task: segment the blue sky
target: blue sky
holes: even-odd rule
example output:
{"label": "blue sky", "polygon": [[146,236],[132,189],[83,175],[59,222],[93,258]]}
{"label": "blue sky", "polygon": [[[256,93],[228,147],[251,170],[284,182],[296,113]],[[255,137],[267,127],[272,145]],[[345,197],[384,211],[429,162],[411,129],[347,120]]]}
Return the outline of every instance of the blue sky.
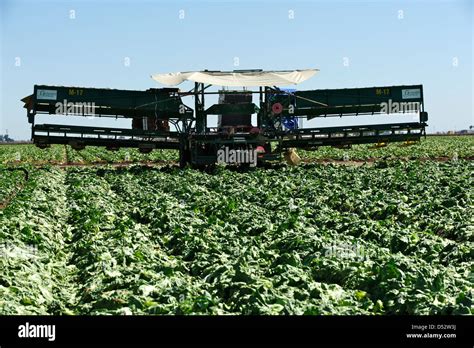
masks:
{"label": "blue sky", "polygon": [[[1,73],[0,78],[0,134],[7,130],[15,139],[29,139],[30,129],[20,98],[32,93],[34,84],[135,89],[159,87],[149,76],[153,73],[208,69],[213,70],[227,70],[252,68],[273,69],[319,68],[321,73],[296,88],[303,89],[362,87],[420,83],[424,85],[425,107],[430,117],[430,131],[464,129],[473,124],[473,1],[467,1],[171,1],[20,1],[0,0]],[[117,126],[117,121],[94,121],[94,124]],[[335,120],[314,120],[312,126],[324,125]],[[345,122],[360,124],[367,122],[362,118]],[[38,120],[53,123],[51,117]],[[189,89],[192,85],[182,85],[182,89]],[[234,66],[236,56],[240,66]],[[185,100],[191,107],[193,100]]]}

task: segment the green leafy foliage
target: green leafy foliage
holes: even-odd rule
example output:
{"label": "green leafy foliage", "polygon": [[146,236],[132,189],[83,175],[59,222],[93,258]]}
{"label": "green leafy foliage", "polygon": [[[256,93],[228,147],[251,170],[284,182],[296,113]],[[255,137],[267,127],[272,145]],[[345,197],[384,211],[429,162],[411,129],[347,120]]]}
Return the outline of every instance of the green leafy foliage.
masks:
{"label": "green leafy foliage", "polygon": [[[298,154],[306,161],[319,160],[354,160],[387,159],[395,160],[400,159],[405,159],[474,158],[474,136],[437,136],[433,137],[422,138],[420,142],[406,147],[403,143],[394,143],[382,148],[376,148],[372,145],[355,145],[350,149],[340,149],[328,147],[322,147],[315,151],[308,151],[298,150]],[[22,162],[39,164],[48,163],[111,163],[129,162],[134,163],[172,161],[178,161],[179,155],[177,150],[155,150],[148,154],[142,154],[136,149],[121,149],[117,151],[109,151],[104,148],[88,146],[84,149],[79,151],[73,149],[69,146],[59,145],[53,145],[49,148],[42,150],[31,144],[24,145],[0,145],[0,163],[15,163]]]}
{"label": "green leafy foliage", "polygon": [[355,160],[382,159],[411,159],[460,158],[474,158],[474,136],[428,136],[427,138],[423,138],[417,143],[408,146],[403,143],[395,143],[389,144],[385,147],[377,148],[371,144],[353,145],[351,149],[341,149],[329,147],[322,147],[315,151],[306,151],[298,150],[299,155],[303,158],[308,160],[315,159]]}
{"label": "green leafy foliage", "polygon": [[6,164],[19,163],[32,163],[36,164],[53,163],[61,163],[65,162],[66,156],[66,152],[64,146],[60,145],[54,145],[46,149],[41,149],[32,144],[15,144],[11,145],[0,145],[0,163]]}
{"label": "green leafy foliage", "polygon": [[137,149],[133,149],[124,148],[117,151],[109,151],[101,147],[88,146],[82,150],[75,150],[68,145],[51,145],[51,147],[44,149],[40,149],[32,144],[21,144],[19,145],[0,145],[0,163],[7,164],[29,163],[34,164],[65,164],[69,163],[78,164],[111,163],[129,162],[133,163],[142,162],[178,161],[179,157],[178,151],[174,150],[155,150],[148,154],[140,153]]}
{"label": "green leafy foliage", "polygon": [[179,157],[178,151],[174,150],[155,150],[148,154],[141,153],[136,149],[123,148],[116,151],[107,151],[106,149],[98,147],[86,147],[85,149],[78,151],[73,149],[69,146],[67,146],[67,158],[69,163],[106,163],[129,162],[135,163],[136,162],[170,161],[177,161]]}
{"label": "green leafy foliage", "polygon": [[11,199],[14,194],[19,190],[21,186],[26,180],[24,171],[18,170],[11,170],[4,166],[0,165],[0,206],[7,203],[7,201]]}
{"label": "green leafy foliage", "polygon": [[5,209],[0,210],[0,243],[9,243],[24,248],[33,244],[37,249],[36,258],[0,257],[0,314],[56,313],[71,314],[408,314],[473,314],[473,225],[473,162],[465,160],[444,162],[426,161],[392,161],[386,165],[341,166],[316,164],[275,169],[239,171],[219,168],[215,173],[209,174],[189,169],[133,167],[125,168],[95,168],[39,169],[34,171],[26,186]]}

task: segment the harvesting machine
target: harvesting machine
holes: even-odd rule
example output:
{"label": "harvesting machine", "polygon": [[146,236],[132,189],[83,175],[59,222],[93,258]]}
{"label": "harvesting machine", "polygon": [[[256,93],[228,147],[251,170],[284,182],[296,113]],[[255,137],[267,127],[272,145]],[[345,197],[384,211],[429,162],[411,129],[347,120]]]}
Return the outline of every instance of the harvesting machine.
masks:
{"label": "harvesting machine", "polygon": [[[44,148],[54,144],[68,144],[79,150],[87,146],[103,146],[110,150],[126,147],[138,148],[142,152],[146,153],[156,149],[179,149],[181,167],[187,164],[202,166],[216,163],[219,149],[226,147],[235,150],[258,149],[258,161],[263,162],[278,159],[292,148],[316,149],[322,146],[349,147],[353,144],[373,143],[380,145],[390,142],[414,142],[424,135],[428,116],[423,107],[423,85],[385,86],[364,88],[324,89],[300,91],[280,87],[299,83],[313,76],[317,69],[288,71],[237,70],[231,71],[208,71],[162,74],[151,75],[154,80],[169,86],[175,86],[186,80],[194,82],[194,88],[184,92],[177,88],[151,88],[144,91],[39,85],[34,85],[34,93],[22,99],[27,110],[28,121],[32,124],[32,139],[38,147]],[[321,118],[388,114],[393,115],[415,111],[417,116],[414,122],[328,127],[305,127],[302,121]],[[119,128],[49,124],[37,124],[34,117],[39,114],[94,117],[126,118],[131,120],[131,128]],[[218,103],[206,107],[205,98],[208,94],[218,96]],[[208,127],[208,115],[218,115],[217,127]],[[183,103],[183,99],[194,97],[194,109]],[[224,86],[215,92],[208,89],[212,86]]]}

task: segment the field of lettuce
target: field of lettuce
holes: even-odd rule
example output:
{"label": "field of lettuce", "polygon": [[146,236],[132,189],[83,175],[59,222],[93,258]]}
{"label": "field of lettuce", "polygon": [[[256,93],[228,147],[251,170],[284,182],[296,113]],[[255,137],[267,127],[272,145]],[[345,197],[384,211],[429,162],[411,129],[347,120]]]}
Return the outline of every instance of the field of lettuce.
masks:
{"label": "field of lettuce", "polygon": [[[298,150],[299,155],[307,161],[332,159],[337,160],[357,160],[355,161],[378,159],[450,159],[454,158],[467,159],[474,159],[474,136],[453,136],[451,137],[428,137],[417,144],[408,146],[401,144],[390,144],[386,147],[376,148],[372,145],[355,145],[350,150],[327,147],[323,147],[315,151],[306,151]],[[121,149],[114,152],[95,147],[87,147],[83,150],[77,151],[68,146],[58,145],[53,145],[48,149],[42,150],[30,144],[22,145],[0,145],[0,164],[16,164],[20,163],[43,164],[84,164],[91,163],[95,164],[124,162],[129,163],[141,163],[178,161],[178,152],[173,150],[156,150],[148,154],[143,154],[135,149]]]}
{"label": "field of lettuce", "polygon": [[[435,137],[413,146],[392,145],[378,150],[359,145],[351,150],[326,149],[300,154],[308,163],[295,167],[282,165],[271,169],[241,170],[218,168],[213,174],[171,166],[177,155],[169,150],[146,155],[130,150],[114,152],[91,148],[78,152],[61,145],[44,151],[28,145],[0,145],[0,314],[336,314],[474,314],[474,137]],[[60,166],[56,164],[130,162],[130,166]],[[371,160],[361,165],[322,164],[319,160]],[[158,166],[142,165],[157,160]]]}

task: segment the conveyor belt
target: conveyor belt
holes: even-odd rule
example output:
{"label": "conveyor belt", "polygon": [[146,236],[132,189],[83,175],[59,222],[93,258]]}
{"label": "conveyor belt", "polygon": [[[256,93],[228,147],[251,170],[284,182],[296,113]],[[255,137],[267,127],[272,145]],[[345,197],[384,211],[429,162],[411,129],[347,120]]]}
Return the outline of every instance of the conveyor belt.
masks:
{"label": "conveyor belt", "polygon": [[99,127],[91,127],[56,125],[45,124],[43,125],[35,125],[33,128],[33,136],[35,144],[41,145],[54,144],[72,144],[96,146],[103,146],[116,148],[123,147],[141,147],[147,145],[159,149],[179,149],[179,134],[176,132],[168,132],[150,131],[134,129],[111,128]]}
{"label": "conveyor belt", "polygon": [[425,123],[392,123],[392,124],[334,127],[317,128],[301,129],[285,133],[278,133],[282,141],[282,147],[287,148],[292,147],[301,148],[323,146],[331,146],[370,143],[391,142],[413,140],[419,140],[421,136],[425,133]]}

